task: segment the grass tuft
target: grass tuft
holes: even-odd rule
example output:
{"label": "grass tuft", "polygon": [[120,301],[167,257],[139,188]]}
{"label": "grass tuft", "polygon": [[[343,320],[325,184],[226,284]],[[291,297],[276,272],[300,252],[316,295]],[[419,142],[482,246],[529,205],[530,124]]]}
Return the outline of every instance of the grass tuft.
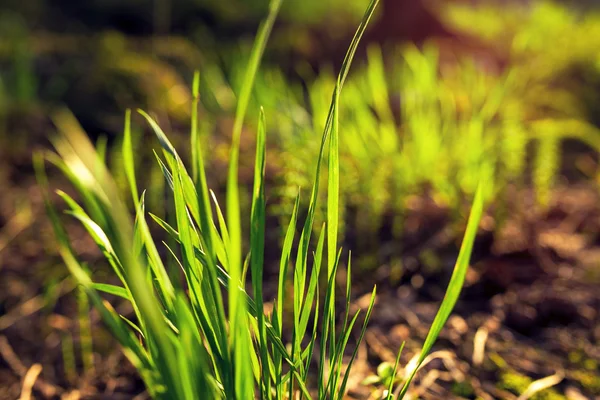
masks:
{"label": "grass tuft", "polygon": [[[350,316],[352,266],[348,258],[344,308],[337,309],[336,277],[342,254],[338,241],[340,217],[339,100],[356,49],[379,0],[371,1],[348,50],[336,82],[323,131],[308,207],[295,255],[293,251],[298,221],[299,193],[296,199],[281,251],[278,290],[272,313],[265,313],[263,287],[266,217],[265,179],[267,120],[264,110],[260,110],[257,134],[252,205],[250,216],[249,249],[244,249],[238,177],[239,145],[253,84],[265,46],[280,6],[280,0],[273,0],[266,19],[259,29],[239,97],[230,153],[226,198],[226,214],[222,213],[217,197],[208,187],[198,124],[199,74],[194,75],[191,134],[191,175],[179,154],[159,125],[147,112],[139,111],[158,138],[162,151],[154,155],[171,192],[175,217],[168,222],[146,211],[145,192],[139,195],[131,133],[131,112],[126,112],[122,152],[123,166],[133,201],[134,220],[103,161],[103,157],[89,141],[72,116],[65,113],[57,115],[57,125],[63,134],[53,140],[57,153],[37,154],[34,159],[39,183],[44,189],[46,205],[64,262],[140,374],[151,396],[157,399],[251,399],[342,399],[376,299],[375,287],[363,319],[358,312]],[[82,206],[64,192],[58,192],[68,207],[67,213],[82,224],[101,250],[121,284],[117,285],[94,281],[87,268],[76,257],[61,219],[48,194],[44,161],[49,161],[61,170],[78,191]],[[464,280],[475,235],[483,207],[481,187],[477,193],[464,242],[446,295],[417,362],[405,381],[397,398],[403,397],[420,364],[430,350],[456,302]],[[316,211],[320,203],[319,186],[325,152],[328,156],[327,176],[326,223],[321,224],[316,249],[310,245]],[[120,315],[101,297],[102,293],[116,295],[132,303],[134,318]],[[158,245],[147,223],[147,213],[170,240]],[[356,325],[361,326],[353,351],[346,349]],[[251,292],[246,290],[246,271],[251,277]],[[320,275],[325,275],[327,283],[323,289],[320,284]],[[162,257],[158,246],[165,246],[167,257]],[[392,373],[398,370],[399,355]],[[393,378],[387,392],[392,393]],[[288,283],[294,290],[288,294]]]}

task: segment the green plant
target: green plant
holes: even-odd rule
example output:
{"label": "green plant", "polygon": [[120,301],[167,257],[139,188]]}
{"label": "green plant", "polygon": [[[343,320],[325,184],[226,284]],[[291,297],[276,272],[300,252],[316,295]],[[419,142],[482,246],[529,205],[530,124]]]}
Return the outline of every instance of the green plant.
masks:
{"label": "green plant", "polygon": [[[342,216],[348,208],[354,211],[344,218],[351,229],[362,232],[361,239],[375,238],[386,216],[394,215],[394,234],[399,235],[402,229],[402,216],[412,195],[422,195],[426,189],[438,204],[459,212],[465,197],[473,196],[482,173],[488,183],[484,196],[485,200],[497,196],[510,183],[523,180],[528,138],[524,121],[515,102],[515,83],[510,73],[498,76],[481,71],[467,58],[453,66],[440,65],[438,48],[427,44],[422,50],[408,45],[384,59],[381,49],[374,47],[368,49],[367,64],[350,78],[345,88],[346,95],[341,101],[341,128],[345,133],[340,139],[340,169],[345,177],[340,199]],[[293,188],[306,185],[310,175],[312,160],[318,152],[318,146],[310,139],[322,129],[327,95],[335,80],[325,72],[317,77],[309,88],[312,121],[306,124],[301,102],[285,105],[292,113],[277,116],[279,130],[283,175],[281,191],[284,211],[293,207]],[[269,102],[271,93],[261,91],[260,102]],[[372,248],[373,242],[368,242],[360,248]]]}
{"label": "green plant", "polygon": [[28,29],[25,20],[18,15],[9,12],[0,14],[0,33],[4,39],[10,44],[11,51],[8,58],[10,68],[4,68],[0,74],[0,79],[6,81],[6,87],[7,93],[11,95],[7,105],[12,107],[16,106],[25,107],[30,106],[35,98],[38,84],[37,84],[32,55]]}
{"label": "green plant", "polygon": [[[531,181],[540,207],[547,206],[561,170],[562,144],[565,139],[574,139],[588,145],[592,151],[600,151],[600,132],[594,124],[594,98],[584,83],[600,76],[597,54],[600,48],[599,34],[587,40],[598,28],[600,16],[593,12],[584,18],[559,6],[535,2],[530,12],[518,14],[519,25],[501,18],[507,13],[498,10],[502,5],[479,4],[475,11],[461,3],[447,7],[463,10],[459,21],[472,32],[487,37],[484,31],[500,24],[503,28],[493,29],[492,48],[508,47],[511,51],[507,66],[498,70],[482,67],[477,55],[459,55],[456,61],[440,61],[440,51],[436,45],[427,42],[421,49],[408,44],[395,52],[388,50],[385,59],[380,48],[369,48],[365,66],[353,74],[345,88],[347,95],[341,100],[341,111],[340,168],[346,179],[341,193],[342,215],[346,209],[354,211],[345,219],[351,228],[360,231],[363,240],[376,236],[385,218],[394,215],[393,235],[402,234],[402,217],[412,196],[427,193],[441,206],[458,215],[466,196],[473,196],[482,169],[488,183],[485,198],[502,199],[508,186],[521,187]],[[323,107],[335,78],[323,72],[309,85],[311,123],[302,123],[300,118],[280,116],[281,153],[285,161],[282,188],[285,209],[292,209],[294,187],[305,185],[310,173],[311,160],[319,150],[310,139],[322,127]],[[566,42],[559,51],[546,51],[557,42]],[[294,115],[301,116],[302,102],[297,101]],[[488,24],[481,9],[490,11],[484,15],[496,21]],[[368,242],[360,248],[370,248],[374,244]],[[267,92],[260,101],[269,100]]]}
{"label": "green plant", "polygon": [[[63,191],[57,191],[70,209],[66,212],[81,222],[102,251],[123,286],[94,282],[85,267],[77,260],[59,216],[46,194],[46,204],[58,241],[59,251],[71,273],[82,287],[129,359],[138,370],[151,396],[158,399],[196,399],[201,392],[206,398],[248,399],[253,398],[342,398],[375,300],[374,288],[356,345],[345,365],[343,356],[360,313],[350,316],[351,264],[348,258],[344,310],[336,309],[336,276],[341,260],[338,238],[340,185],[339,138],[339,99],[357,44],[378,2],[372,0],[351,44],[336,83],[323,132],[306,219],[302,227],[296,255],[292,251],[299,215],[299,195],[296,199],[281,251],[278,290],[272,313],[265,313],[262,288],[265,241],[265,186],[266,118],[262,110],[259,118],[250,221],[249,248],[246,252],[242,241],[238,171],[240,137],[252,86],[262,52],[279,7],[279,0],[274,0],[267,18],[259,31],[240,94],[233,133],[227,184],[226,217],[208,187],[197,115],[199,75],[194,77],[191,143],[192,172],[190,176],[179,154],[154,119],[140,110],[156,135],[162,148],[162,156],[155,155],[173,196],[176,222],[172,225],[153,214],[148,214],[180,248],[165,246],[179,271],[171,271],[159,252],[146,221],[145,193],[138,193],[131,134],[130,113],[126,114],[123,147],[123,169],[129,183],[136,214],[134,223],[99,153],[67,114],[59,117],[69,129],[53,140],[57,153],[46,154],[45,159],[60,169],[78,191],[83,207]],[[448,290],[417,362],[409,366],[407,378],[400,384],[398,399],[403,396],[419,366],[431,348],[456,301],[463,283],[483,205],[481,188],[477,193],[465,237]],[[322,162],[328,152],[326,222],[321,226],[311,265],[310,252],[315,214],[319,200],[319,188]],[[101,292],[112,294],[131,302],[135,319],[120,315],[99,296]],[[48,188],[43,159],[39,154],[34,160],[40,184]],[[292,302],[291,326],[284,325],[286,305]],[[292,296],[284,290],[290,274],[293,288]],[[251,293],[244,288],[248,271],[251,277]],[[327,282],[323,293],[318,281],[323,274]],[[316,387],[307,385],[310,377],[316,377]],[[174,278],[179,272],[184,282]],[[388,397],[392,398],[392,378]]]}
{"label": "green plant", "polygon": [[542,0],[529,3],[503,4],[499,1],[474,4],[445,3],[440,14],[455,28],[479,37],[508,61],[508,69],[514,84],[509,96],[512,103],[512,116],[521,122],[522,136],[535,145],[535,158],[532,164],[533,186],[537,193],[538,202],[543,206],[548,204],[551,190],[560,169],[562,141],[569,138],[578,140],[589,146],[593,151],[600,151],[597,112],[599,102],[598,91],[600,76],[600,13],[592,8],[585,10],[551,1]]}

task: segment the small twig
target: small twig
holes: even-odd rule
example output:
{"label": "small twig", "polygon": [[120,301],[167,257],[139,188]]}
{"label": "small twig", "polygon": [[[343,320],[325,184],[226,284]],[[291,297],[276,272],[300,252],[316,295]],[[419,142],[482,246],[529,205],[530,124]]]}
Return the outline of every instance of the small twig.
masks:
{"label": "small twig", "polygon": [[418,386],[414,390],[413,392],[409,394],[409,399],[415,398],[419,398],[433,385],[440,375],[440,371],[434,369],[427,372],[427,374],[423,378]]}
{"label": "small twig", "polygon": [[484,390],[481,383],[476,377],[472,376],[470,379],[470,382],[473,388],[476,395],[483,400],[494,400],[494,398]]}
{"label": "small twig", "polygon": [[0,233],[0,253],[7,247],[9,243],[17,237],[23,231],[30,226],[35,216],[32,212],[30,208],[26,208],[16,213],[6,224]]}
{"label": "small twig", "polygon": [[[419,367],[417,371],[419,371],[434,359],[441,359],[445,366],[449,371],[451,377],[456,380],[460,381],[464,380],[464,374],[458,368],[455,361],[455,356],[452,352],[445,350],[441,350],[432,353],[427,356]],[[421,393],[441,376],[442,372],[438,370],[431,370],[425,375],[415,392],[407,394],[405,398],[409,399],[416,393]],[[420,353],[417,353],[409,360],[404,369],[402,378],[405,382],[411,374],[413,369],[416,368]],[[393,396],[397,396],[403,385],[399,385]]]}
{"label": "small twig", "polygon": [[474,348],[473,352],[472,361],[474,366],[480,366],[483,362],[485,352],[485,348],[488,336],[488,330],[485,326],[481,326],[477,331],[474,337]]}
{"label": "small twig", "polygon": [[396,355],[379,339],[377,334],[370,330],[367,330],[365,337],[365,341],[373,352],[382,360],[391,363],[395,363]]}
{"label": "small twig", "polygon": [[17,375],[21,377],[25,375],[28,369],[25,366],[16,355],[13,350],[5,336],[0,336],[0,354],[8,365]]}
{"label": "small twig", "polygon": [[539,379],[531,383],[523,393],[519,396],[517,400],[526,400],[530,398],[535,394],[543,390],[551,387],[556,385],[562,381],[564,377],[564,373],[559,371],[555,374],[544,378]]}
{"label": "small twig", "polygon": [[30,315],[42,309],[45,303],[43,296],[39,295],[25,301],[19,305],[15,308],[9,313],[0,318],[0,331],[6,329],[12,325],[17,321],[22,318]]}
{"label": "small twig", "polygon": [[[0,336],[0,355],[16,375],[20,377],[25,377],[30,369],[29,369],[22,363],[13,350],[5,336]],[[35,379],[32,387],[33,387],[41,391],[46,398],[50,398],[60,394],[64,391],[62,388],[47,383],[40,379]]]}
{"label": "small twig", "polygon": [[70,392],[62,395],[61,398],[61,400],[79,400],[81,397],[81,393],[78,391],[80,390],[74,390]]}
{"label": "small twig", "polygon": [[416,329],[422,325],[418,315],[407,307],[400,305],[399,307],[399,311],[401,315],[405,320],[409,326]]}
{"label": "small twig", "polygon": [[42,365],[37,363],[32,365],[26,373],[23,379],[23,383],[21,393],[20,400],[30,400],[32,392],[33,387],[38,377],[42,370]]}
{"label": "small twig", "polygon": [[[454,355],[452,352],[445,350],[441,350],[429,354],[418,367],[418,370],[420,370],[433,360],[439,358],[445,361],[450,361],[454,364]],[[416,353],[413,357],[406,365],[404,369],[404,374],[403,379],[406,380],[412,373],[413,369],[417,368],[417,363],[421,353]]]}
{"label": "small twig", "polygon": [[[46,302],[41,294],[25,301],[0,318],[0,331],[4,330],[16,323],[19,320],[35,313],[42,309],[46,304]],[[61,286],[59,296],[62,296],[73,290],[75,287],[74,281],[69,278],[65,278],[59,285]]]}

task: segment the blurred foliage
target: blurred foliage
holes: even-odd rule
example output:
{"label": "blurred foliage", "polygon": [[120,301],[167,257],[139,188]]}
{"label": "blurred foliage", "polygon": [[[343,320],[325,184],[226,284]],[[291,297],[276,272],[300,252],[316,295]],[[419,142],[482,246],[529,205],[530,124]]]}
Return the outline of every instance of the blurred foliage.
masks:
{"label": "blurred foliage", "polygon": [[[132,1],[96,0],[83,2],[34,0],[30,1],[5,0],[0,6],[0,106],[0,128],[5,124],[7,113],[48,113],[37,109],[66,105],[76,114],[86,130],[94,135],[118,131],[123,108],[137,106],[153,110],[164,110],[163,114],[181,122],[187,121],[190,96],[186,83],[196,68],[203,72],[203,96],[210,112],[231,110],[236,101],[229,88],[237,83],[223,85],[223,66],[247,54],[258,23],[267,10],[268,0],[233,0],[225,1],[203,0],[138,0]],[[280,32],[274,46],[282,51],[292,41],[310,40],[304,33],[312,26],[324,23],[329,31],[342,27],[342,31],[355,26],[368,2],[364,0],[336,0],[325,2],[314,0],[289,0],[284,3]],[[0,136],[11,130],[12,126],[0,130]],[[219,86],[220,90],[207,90],[208,85]]]}
{"label": "blurred foliage", "polygon": [[599,150],[600,136],[597,128],[600,124],[600,14],[597,9],[589,9],[581,4],[571,7],[547,1],[537,1],[529,3],[513,2],[509,7],[501,2],[480,2],[476,4],[445,3],[440,15],[447,18],[448,23],[485,41],[490,46],[503,52],[508,61],[510,70],[518,87],[518,106],[524,120],[530,123],[529,133],[537,138],[538,143],[534,173],[534,180],[540,203],[547,203],[549,199],[549,190],[558,167],[560,143],[564,138],[574,138],[582,141],[594,150]]}
{"label": "blurred foliage", "polygon": [[509,7],[493,2],[481,2],[476,6],[467,7],[455,4],[447,8],[441,15],[448,17],[448,22],[465,31],[480,37],[491,45],[506,52],[509,58],[512,68],[516,70],[523,85],[528,85],[528,96],[524,101],[539,107],[539,111],[545,113],[549,110],[555,113],[579,117],[586,116],[599,123],[600,93],[597,89],[600,81],[600,13],[596,10],[583,10],[570,8],[547,1],[536,1],[527,7],[518,3]]}
{"label": "blurred foliage", "polygon": [[[311,0],[288,0],[282,4],[282,8],[280,18],[284,21],[302,24],[314,25],[326,22],[329,24],[346,26],[350,25],[354,22],[359,21],[363,11],[368,2],[363,0],[331,0],[327,1]],[[259,16],[264,14],[267,9],[269,4],[269,0],[234,0],[226,2],[217,0],[196,0],[195,3],[209,9],[221,18],[231,21],[236,21],[247,19],[249,15],[254,16]]]}
{"label": "blurred foliage", "polygon": [[[393,57],[387,69],[380,50],[374,47],[369,49],[367,66],[353,75],[346,84],[345,91],[349,94],[341,103],[341,168],[344,179],[344,199],[354,210],[355,219],[350,224],[361,231],[372,233],[378,229],[385,215],[401,216],[411,195],[422,194],[427,188],[437,201],[451,207],[459,207],[464,194],[472,195],[481,176],[496,183],[487,196],[495,195],[504,183],[520,179],[524,166],[526,138],[522,119],[514,117],[516,106],[509,95],[514,83],[509,75],[493,76],[482,72],[467,60],[440,73],[437,48],[428,45],[422,50],[409,45]],[[297,121],[275,122],[281,135],[282,159],[281,165],[284,171],[284,196],[291,202],[297,186],[305,187],[313,171],[309,158],[319,150],[314,138],[325,122],[323,111],[334,83],[332,75],[322,72],[308,88],[313,123],[301,125],[305,115],[298,111],[287,114],[297,116]],[[503,184],[494,178],[501,175]],[[269,103],[268,99],[261,99],[260,103]]]}
{"label": "blurred foliage", "polygon": [[[440,16],[453,31],[475,38],[483,46],[452,49],[453,43],[431,41],[421,45],[405,44],[395,47],[369,47],[363,67],[355,68],[347,82],[341,106],[340,154],[345,221],[364,236],[374,239],[383,224],[391,225],[394,236],[402,232],[402,217],[415,195],[429,194],[439,206],[460,212],[465,199],[472,196],[478,179],[490,180],[488,198],[502,199],[508,185],[533,184],[541,207],[549,203],[553,186],[560,176],[564,140],[573,139],[588,146],[595,157],[584,173],[600,181],[596,157],[600,144],[600,13],[541,0],[528,2],[436,2]],[[268,0],[122,2],[99,0],[61,8],[46,1],[22,2],[8,0],[0,11],[0,138],[15,128],[6,122],[13,109],[29,109],[44,105],[43,112],[65,103],[92,135],[122,131],[122,111],[129,106],[164,111],[156,116],[174,131],[187,132],[190,99],[189,82],[194,69],[201,70],[201,128],[211,150],[208,156],[217,170],[226,163],[229,126],[244,69],[243,60],[248,51],[247,44],[267,6]],[[314,171],[314,161],[336,75],[323,66],[317,75],[307,64],[294,65],[294,78],[277,63],[287,60],[270,59],[257,78],[250,115],[258,115],[259,104],[267,108],[270,148],[277,155],[269,170],[279,189],[275,213],[286,215],[299,188],[309,188]],[[315,26],[334,35],[342,33],[344,24],[351,25],[367,0],[343,1],[289,0],[284,3],[282,25],[272,41],[277,49],[311,39],[307,32]],[[251,170],[252,161],[242,158],[241,173]],[[160,201],[160,188],[150,197]],[[223,179],[215,177],[216,189]],[[211,129],[222,134],[209,136]],[[154,166],[152,159],[140,160]]]}
{"label": "blurred foliage", "polygon": [[[474,7],[453,4],[450,9],[456,25],[491,42],[489,47],[502,49],[503,42],[510,51],[504,61],[501,49],[496,57],[505,63],[500,69],[490,68],[488,60],[476,53],[463,53],[451,61],[440,57],[440,49],[432,42],[419,49],[409,44],[396,52],[388,51],[384,56],[378,48],[369,49],[367,66],[355,72],[346,84],[346,95],[341,108],[341,168],[344,179],[344,201],[354,210],[351,225],[359,232],[377,232],[387,215],[397,218],[396,233],[401,231],[401,217],[412,195],[429,193],[439,205],[458,211],[464,198],[472,196],[478,179],[490,180],[488,198],[502,199],[507,185],[533,184],[541,207],[549,203],[553,186],[560,175],[563,143],[567,139],[575,139],[586,144],[595,155],[600,149],[600,133],[598,129],[600,81],[600,14],[589,12],[582,14],[563,6],[537,1],[526,11],[521,4],[493,8],[487,3]],[[258,91],[258,103],[284,106],[291,118],[281,116],[275,124],[281,135],[281,165],[284,171],[283,193],[290,208],[297,186],[306,187],[314,168],[309,161],[319,149],[315,138],[324,123],[324,107],[334,83],[333,75],[323,72],[310,80],[308,113],[303,113],[299,105],[293,113],[281,82],[275,78],[267,85],[278,89]],[[311,124],[301,124],[307,118],[313,119]]]}

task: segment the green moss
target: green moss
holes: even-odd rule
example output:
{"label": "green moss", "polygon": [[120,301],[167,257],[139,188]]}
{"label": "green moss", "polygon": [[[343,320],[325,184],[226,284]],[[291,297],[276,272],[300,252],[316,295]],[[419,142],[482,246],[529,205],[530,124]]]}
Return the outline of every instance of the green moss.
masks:
{"label": "green moss", "polygon": [[[501,389],[512,392],[518,395],[522,394],[534,380],[515,371],[506,371],[501,373],[499,382],[497,386]],[[540,391],[531,397],[532,400],[566,400],[566,397],[558,393],[555,389],[550,388]]]}
{"label": "green moss", "polygon": [[589,391],[594,395],[600,395],[600,378],[596,372],[594,372],[583,370],[580,370],[573,372],[572,377],[574,379],[585,389]]}
{"label": "green moss", "polygon": [[454,395],[466,398],[471,398],[475,393],[474,389],[470,381],[466,380],[462,382],[457,382],[453,383],[451,390]]}
{"label": "green moss", "polygon": [[584,368],[588,370],[593,371],[598,369],[598,361],[597,361],[593,359],[586,359],[583,363]]}
{"label": "green moss", "polygon": [[583,357],[583,354],[579,351],[573,351],[568,354],[568,358],[570,362],[576,364],[581,362]]}
{"label": "green moss", "polygon": [[442,263],[440,259],[432,249],[425,249],[420,253],[419,257],[421,262],[425,268],[427,272],[434,273],[439,272],[442,266]]}
{"label": "green moss", "polygon": [[497,353],[490,353],[489,357],[492,362],[500,369],[503,369],[507,368],[508,365],[506,361]]}
{"label": "green moss", "polygon": [[518,394],[524,392],[528,386],[532,381],[531,379],[525,376],[512,371],[508,371],[502,373],[500,377],[500,381],[497,386],[501,389],[510,391]]}

